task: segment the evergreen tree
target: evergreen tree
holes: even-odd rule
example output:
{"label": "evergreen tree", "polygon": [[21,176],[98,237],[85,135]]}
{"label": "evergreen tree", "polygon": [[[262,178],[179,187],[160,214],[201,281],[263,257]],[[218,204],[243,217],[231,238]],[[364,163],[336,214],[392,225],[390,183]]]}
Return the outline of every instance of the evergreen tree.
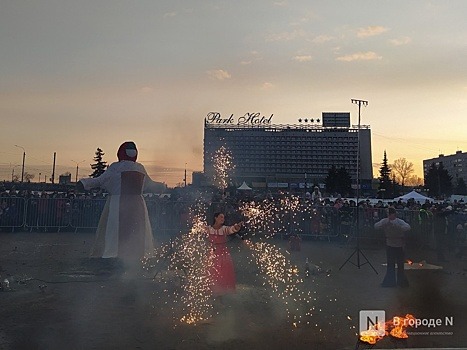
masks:
{"label": "evergreen tree", "polygon": [[103,156],[106,154],[99,148],[97,148],[94,159],[95,163],[90,165],[93,172],[90,176],[94,178],[98,177],[104,173],[107,166],[107,162],[103,161]]}
{"label": "evergreen tree", "polygon": [[330,194],[334,193],[336,192],[337,182],[337,175],[338,177],[337,170],[334,164],[328,171],[327,178],[326,176],[325,181],[326,191]]}
{"label": "evergreen tree", "polygon": [[337,171],[336,182],[336,191],[342,195],[346,195],[350,194],[352,186],[352,180],[350,175],[345,168],[346,167],[342,167]]}
{"label": "evergreen tree", "polygon": [[443,163],[440,163],[438,167],[439,178],[441,193],[441,195],[444,195],[448,196],[452,194],[452,188],[453,190],[452,182],[452,178],[444,167]]}
{"label": "evergreen tree", "polygon": [[467,187],[463,178],[461,177],[457,179],[456,189],[455,194],[462,195],[467,195]]}
{"label": "evergreen tree", "polygon": [[450,195],[452,192],[452,178],[444,167],[442,163],[437,166],[433,162],[425,176],[425,186],[429,191],[430,196],[434,197],[438,197],[444,195]]}
{"label": "evergreen tree", "polygon": [[393,191],[393,184],[390,177],[391,173],[391,170],[388,164],[388,161],[386,151],[384,151],[383,163],[382,164],[380,168],[379,185],[379,190],[385,192],[387,197],[391,196]]}
{"label": "evergreen tree", "polygon": [[438,174],[436,164],[432,163],[429,168],[426,174],[425,175],[425,186],[429,191],[429,195],[433,197],[434,197],[438,196],[440,192],[439,187]]}

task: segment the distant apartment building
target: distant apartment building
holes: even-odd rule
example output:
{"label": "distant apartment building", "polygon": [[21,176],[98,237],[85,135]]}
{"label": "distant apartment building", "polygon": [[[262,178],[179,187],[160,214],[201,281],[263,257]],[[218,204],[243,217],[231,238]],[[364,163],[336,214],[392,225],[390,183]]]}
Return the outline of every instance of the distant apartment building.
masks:
{"label": "distant apartment building", "polygon": [[[323,112],[321,120],[305,119],[294,125],[278,125],[272,123],[272,115],[267,117],[256,114],[248,113],[238,118],[233,116],[223,117],[218,113],[209,113],[204,122],[204,173],[208,181],[215,176],[214,159],[217,150],[223,146],[231,153],[235,167],[230,174],[233,183],[240,184],[245,181],[252,187],[308,187],[312,184],[323,184],[330,168],[334,165],[338,169],[344,166],[356,185],[358,163],[360,167],[359,174],[361,186],[370,188],[373,176],[371,150],[371,131],[369,126],[352,126],[350,122],[350,113]],[[360,129],[360,152],[358,152],[359,134]]]}
{"label": "distant apartment building", "polygon": [[425,160],[423,160],[424,175],[426,175],[431,165],[434,164],[437,166],[442,163],[444,168],[447,170],[453,181],[453,185],[456,186],[457,182],[457,179],[462,178],[467,183],[467,176],[466,178],[467,168],[467,152],[457,151],[456,150],[456,154],[448,155],[440,154],[438,157]]}

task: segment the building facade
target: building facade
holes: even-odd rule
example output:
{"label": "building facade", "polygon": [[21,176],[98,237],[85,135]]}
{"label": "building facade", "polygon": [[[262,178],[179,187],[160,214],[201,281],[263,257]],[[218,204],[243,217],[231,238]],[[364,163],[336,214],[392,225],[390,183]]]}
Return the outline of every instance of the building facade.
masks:
{"label": "building facade", "polygon": [[466,183],[467,179],[466,175],[467,169],[467,152],[457,151],[456,150],[456,154],[448,155],[440,154],[438,157],[425,160],[423,160],[424,175],[426,175],[431,165],[434,164],[437,166],[442,163],[444,167],[452,178],[453,185],[456,186],[457,184],[457,179],[462,178]]}
{"label": "building facade", "polygon": [[[296,125],[276,125],[272,123],[272,115],[268,117],[248,113],[236,120],[232,114],[229,118],[223,118],[217,113],[209,113],[204,124],[204,173],[207,179],[214,179],[216,175],[216,151],[223,147],[230,152],[234,168],[229,170],[229,177],[232,183],[239,184],[245,181],[252,187],[309,187],[313,184],[323,185],[329,170],[333,165],[337,168],[345,167],[356,185],[357,175],[357,157],[360,158],[359,178],[362,188],[367,184],[371,187],[372,171],[371,144],[371,131],[369,126],[350,126],[350,113],[322,113],[322,120],[304,120]],[[357,151],[360,142],[360,152]]]}

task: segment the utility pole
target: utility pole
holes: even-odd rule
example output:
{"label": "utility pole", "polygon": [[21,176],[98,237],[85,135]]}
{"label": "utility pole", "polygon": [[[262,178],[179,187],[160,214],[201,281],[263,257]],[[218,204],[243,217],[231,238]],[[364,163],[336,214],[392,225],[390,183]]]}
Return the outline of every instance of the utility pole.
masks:
{"label": "utility pole", "polygon": [[75,163],[76,163],[76,170],[75,181],[77,184],[78,180],[79,167],[78,165],[86,160],[83,160],[79,162],[77,162],[73,160],[70,160]]}
{"label": "utility pole", "polygon": [[55,173],[56,157],[56,152],[54,152],[53,165],[52,173],[51,178],[51,183],[54,184]]}
{"label": "utility pole", "polygon": [[16,147],[21,148],[23,149],[22,166],[22,172],[21,179],[21,183],[23,183],[24,177],[25,160],[26,153],[24,147],[16,145],[15,145]]}
{"label": "utility pole", "polygon": [[184,176],[184,187],[188,186],[187,185],[187,168],[186,170],[187,163],[185,163]]}

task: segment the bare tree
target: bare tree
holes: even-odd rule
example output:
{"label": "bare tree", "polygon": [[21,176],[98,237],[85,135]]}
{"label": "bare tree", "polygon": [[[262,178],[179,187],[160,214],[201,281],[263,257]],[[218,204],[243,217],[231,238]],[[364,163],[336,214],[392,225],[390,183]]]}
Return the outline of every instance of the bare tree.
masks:
{"label": "bare tree", "polygon": [[403,187],[407,178],[414,172],[413,163],[406,160],[406,158],[400,158],[395,160],[391,167],[391,168],[396,176],[398,181],[400,181],[400,182]]}
{"label": "bare tree", "polygon": [[30,174],[32,173],[25,172],[24,175],[24,181],[27,182],[31,182],[31,180],[33,180],[35,176],[35,174]]}
{"label": "bare tree", "polygon": [[410,186],[414,187],[419,186],[424,184],[424,180],[418,176],[416,175],[411,175],[409,176],[408,176],[405,182],[407,186]]}

